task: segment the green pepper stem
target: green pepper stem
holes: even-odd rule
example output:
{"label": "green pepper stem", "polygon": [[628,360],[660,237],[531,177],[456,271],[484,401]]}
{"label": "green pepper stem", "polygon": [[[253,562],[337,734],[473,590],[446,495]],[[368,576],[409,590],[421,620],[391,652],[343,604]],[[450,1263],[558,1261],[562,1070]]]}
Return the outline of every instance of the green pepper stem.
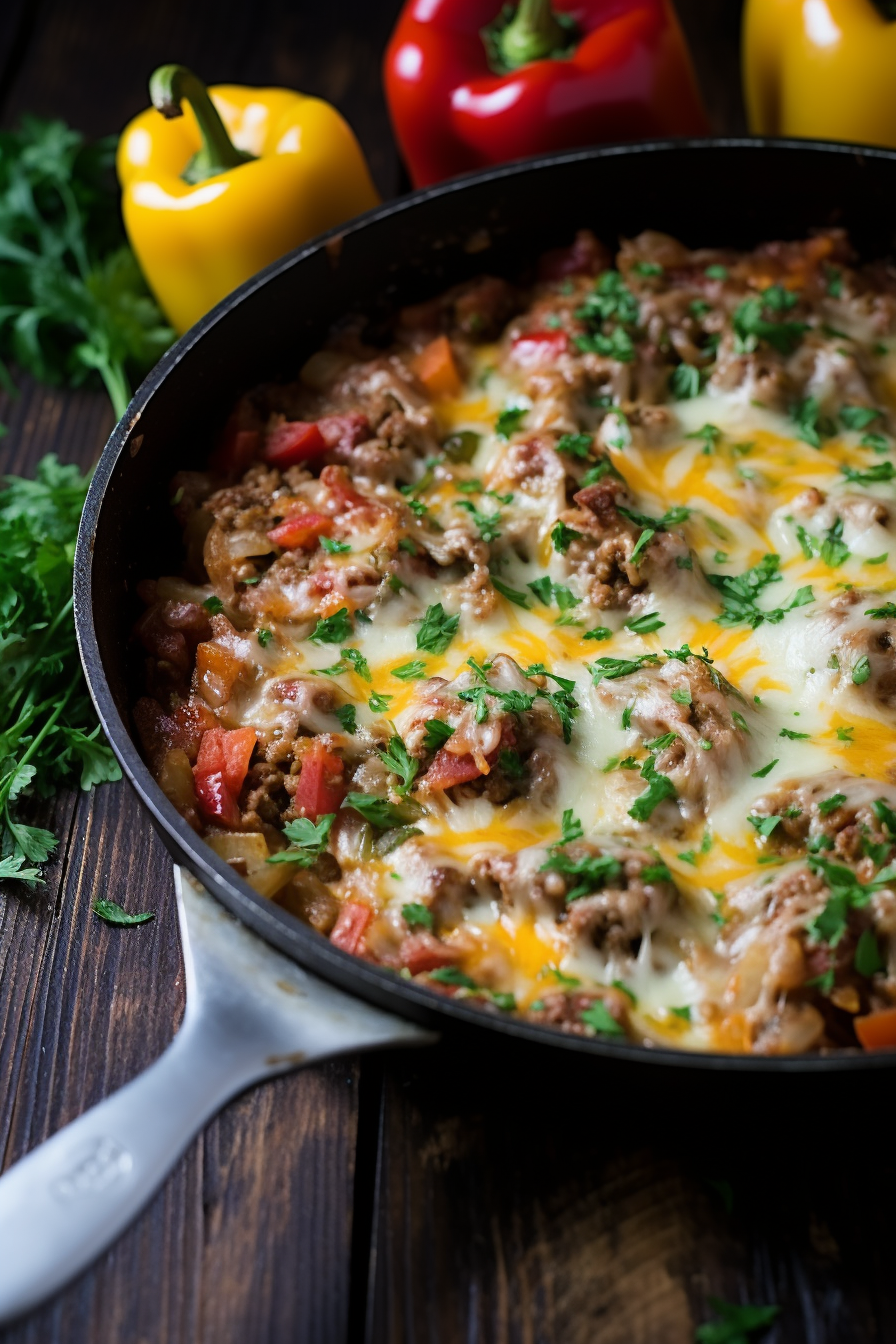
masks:
{"label": "green pepper stem", "polygon": [[569,34],[552,10],[550,0],[521,0],[516,13],[497,38],[503,63],[511,70],[528,63],[548,56],[567,43]]}
{"label": "green pepper stem", "polygon": [[182,100],[188,101],[196,119],[202,140],[201,147],[192,157],[181,174],[182,181],[194,185],[254,159],[253,155],[239,149],[233,144],[206,87],[194,73],[184,66],[173,64],[158,68],[150,78],[149,91],[153,106],[168,119],[182,116]]}

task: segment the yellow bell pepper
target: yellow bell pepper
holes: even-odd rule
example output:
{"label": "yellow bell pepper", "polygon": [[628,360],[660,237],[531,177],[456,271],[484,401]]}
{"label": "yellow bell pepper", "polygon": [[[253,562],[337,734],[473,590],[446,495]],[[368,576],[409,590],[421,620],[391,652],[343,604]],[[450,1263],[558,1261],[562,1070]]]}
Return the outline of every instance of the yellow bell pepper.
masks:
{"label": "yellow bell pepper", "polygon": [[221,85],[208,90],[194,74],[180,66],[166,66],[155,72],[149,84],[153,106],[136,117],[124,130],[117,151],[117,171],[123,191],[122,209],[129,238],[148,283],[175,329],[181,334],[229,292],[271,262],[309,238],[379,203],[361,148],[344,119],[327,102],[286,90]]}
{"label": "yellow bell pepper", "polygon": [[828,139],[896,147],[896,23],[884,16],[894,8],[882,0],[879,7],[870,0],[747,0],[744,16],[742,50],[745,98],[751,131],[761,134]]}

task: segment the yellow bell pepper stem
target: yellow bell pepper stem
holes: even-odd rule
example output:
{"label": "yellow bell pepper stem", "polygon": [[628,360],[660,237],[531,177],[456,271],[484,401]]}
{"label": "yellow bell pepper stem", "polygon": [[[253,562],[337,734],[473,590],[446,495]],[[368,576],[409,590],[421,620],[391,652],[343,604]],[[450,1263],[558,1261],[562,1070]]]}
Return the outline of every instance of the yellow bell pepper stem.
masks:
{"label": "yellow bell pepper stem", "polygon": [[883,0],[878,5],[869,0],[748,0],[744,12],[742,49],[744,86],[750,129],[759,134],[830,139],[896,147],[896,28],[892,8]]}
{"label": "yellow bell pepper stem", "polygon": [[[177,332],[182,332],[246,279],[303,242],[376,205],[380,201],[359,145],[345,120],[326,102],[288,90],[217,86],[206,91],[199,80],[183,67],[168,66],[155,74],[152,88],[164,111],[149,107],[126,127],[118,144],[117,169],[122,189],[122,209],[129,238],[151,289]],[[183,115],[169,116],[177,106]]]}
{"label": "yellow bell pepper stem", "polygon": [[246,162],[252,161],[256,156],[236,148],[230,138],[218,112],[210,98],[206,86],[186,67],[178,65],[166,65],[155,71],[151,77],[149,87],[151,103],[168,120],[183,116],[182,101],[189,101],[202,139],[201,147],[188,162],[180,176],[185,182],[194,185]]}

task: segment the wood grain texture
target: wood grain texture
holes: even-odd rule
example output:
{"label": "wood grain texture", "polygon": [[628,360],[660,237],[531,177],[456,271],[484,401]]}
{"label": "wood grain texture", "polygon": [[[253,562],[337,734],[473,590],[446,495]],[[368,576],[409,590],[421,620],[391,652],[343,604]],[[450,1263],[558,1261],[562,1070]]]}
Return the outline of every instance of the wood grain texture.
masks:
{"label": "wood grain texture", "polygon": [[[896,1338],[896,1292],[892,1272],[896,1162],[878,1138],[889,1118],[880,1083],[833,1080],[807,1094],[714,1078],[683,1088],[671,1075],[574,1068],[545,1054],[466,1052],[449,1045],[437,1051],[333,1065],[277,1080],[236,1100],[193,1145],[142,1217],[92,1271],[28,1320],[0,1334],[0,1344],[534,1344],[688,1344],[714,1293],[733,1301],[780,1302],[784,1313],[767,1344],[883,1344]],[[0,1153],[4,1166],[148,1064],[168,1043],[184,1006],[168,856],[124,783],[87,795],[66,792],[39,813],[63,840],[44,887],[31,897],[8,891],[0,901]],[[143,105],[145,77],[162,60],[183,59],[209,78],[294,85],[334,100],[354,123],[384,194],[393,193],[400,175],[379,86],[379,56],[400,0],[349,0],[337,11],[302,1],[160,0],[150,6],[122,6],[119,0],[9,0],[0,13],[0,120],[8,125],[23,109],[65,116],[92,134],[113,130]],[[101,393],[48,391],[23,379],[17,401],[0,400],[2,471],[29,471],[46,450],[86,466],[96,457],[112,421]],[[676,0],[715,128],[742,127],[736,48],[740,0]],[[89,912],[97,895],[157,913],[155,922],[135,929],[109,929]]]}

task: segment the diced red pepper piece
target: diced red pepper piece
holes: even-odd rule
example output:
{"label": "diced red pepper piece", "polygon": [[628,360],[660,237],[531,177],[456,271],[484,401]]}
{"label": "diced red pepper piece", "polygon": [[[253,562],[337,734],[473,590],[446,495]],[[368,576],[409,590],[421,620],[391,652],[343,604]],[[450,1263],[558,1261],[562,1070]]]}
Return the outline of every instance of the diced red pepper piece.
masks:
{"label": "diced red pepper piece", "polygon": [[441,942],[433,934],[426,932],[418,932],[407,935],[402,942],[399,951],[400,966],[407,968],[413,975],[456,964],[459,959],[459,953]]}
{"label": "diced red pepper piece", "polygon": [[290,515],[267,533],[268,539],[283,549],[314,549],[322,535],[331,535],[333,528],[333,519],[315,512],[304,512]]}
{"label": "diced red pepper piece", "polygon": [[438,790],[444,790],[459,784],[469,782],[479,777],[483,773],[471,753],[461,755],[449,753],[445,748],[441,748],[436,754],[424,777],[429,787]]}
{"label": "diced red pepper piece", "polygon": [[342,760],[328,749],[318,738],[309,747],[302,758],[302,763],[294,798],[294,809],[298,814],[306,816],[316,822],[320,816],[337,812],[345,795]]}
{"label": "diced red pepper piece", "polygon": [[229,476],[242,475],[261,452],[262,434],[258,425],[252,423],[256,413],[242,401],[228,419],[210,461],[212,468]]}
{"label": "diced red pepper piece", "polygon": [[858,1039],[865,1050],[896,1049],[896,1006],[854,1018],[854,1026]]}
{"label": "diced red pepper piece", "polygon": [[264,457],[267,462],[282,469],[308,460],[321,455],[327,450],[327,444],[316,422],[285,421],[267,434],[264,447]]}
{"label": "diced red pepper piece", "polygon": [[359,412],[347,413],[349,414],[323,417],[316,423],[328,449],[347,452],[359,444],[372,437],[372,430],[366,415]]}
{"label": "diced red pepper piece", "polygon": [[525,333],[515,339],[512,346],[512,354],[515,362],[525,369],[537,368],[550,364],[569,350],[569,341],[566,331],[559,330],[538,330]]}
{"label": "diced red pepper piece", "polygon": [[368,926],[374,916],[371,908],[360,902],[347,901],[343,904],[330,936],[331,943],[343,950],[355,955],[359,952]]}
{"label": "diced red pepper piece", "polygon": [[326,465],[320,473],[320,481],[334,497],[337,502],[344,510],[355,507],[368,506],[371,502],[351,486],[346,469],[342,466]]}
{"label": "diced red pepper piece", "polygon": [[233,829],[238,829],[241,822],[241,816],[235,797],[226,784],[221,771],[216,771],[206,774],[200,774],[194,766],[194,775],[196,795],[200,811],[207,819]]}

